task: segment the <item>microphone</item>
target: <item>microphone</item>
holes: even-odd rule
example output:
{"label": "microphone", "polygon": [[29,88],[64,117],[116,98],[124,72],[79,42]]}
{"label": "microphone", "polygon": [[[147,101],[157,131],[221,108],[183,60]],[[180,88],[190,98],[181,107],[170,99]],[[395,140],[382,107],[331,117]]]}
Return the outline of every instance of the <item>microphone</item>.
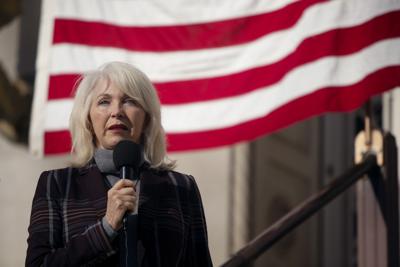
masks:
{"label": "microphone", "polygon": [[[143,149],[141,145],[128,140],[121,140],[115,147],[113,153],[113,160],[116,167],[121,171],[120,177],[123,179],[129,179],[134,181],[139,179],[140,172],[139,169],[144,162]],[[134,267],[138,266],[138,259],[137,248],[138,236],[137,229],[138,225],[137,210],[130,214],[125,214],[123,222],[123,231],[121,232],[120,245],[120,266],[127,267]]]}
{"label": "microphone", "polygon": [[144,162],[143,149],[141,145],[128,140],[122,140],[115,146],[113,154],[113,160],[115,165],[117,169],[121,171],[121,178],[124,179],[137,180],[139,177],[139,169]]}

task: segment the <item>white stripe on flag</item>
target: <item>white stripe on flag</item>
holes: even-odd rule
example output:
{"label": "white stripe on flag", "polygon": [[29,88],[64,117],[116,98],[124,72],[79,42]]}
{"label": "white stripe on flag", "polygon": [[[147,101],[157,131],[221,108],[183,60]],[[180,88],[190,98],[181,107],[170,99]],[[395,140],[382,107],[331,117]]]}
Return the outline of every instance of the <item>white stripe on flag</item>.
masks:
{"label": "white stripe on flag", "polygon": [[[116,25],[138,26],[173,25],[177,25],[199,23],[229,19],[274,11],[296,1],[290,0],[239,1],[225,0],[204,0],[200,1],[196,0],[154,0],[150,1],[144,0],[136,0],[132,1],[122,0],[55,0],[57,7],[55,17],[81,20],[84,21],[99,21]],[[83,10],[86,12],[77,12],[77,10]]]}

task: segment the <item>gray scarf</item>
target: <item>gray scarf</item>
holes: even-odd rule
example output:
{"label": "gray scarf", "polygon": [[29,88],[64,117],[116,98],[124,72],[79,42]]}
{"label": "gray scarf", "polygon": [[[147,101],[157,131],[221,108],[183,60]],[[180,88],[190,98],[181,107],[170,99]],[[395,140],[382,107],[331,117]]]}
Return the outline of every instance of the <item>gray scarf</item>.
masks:
{"label": "gray scarf", "polygon": [[95,153],[94,154],[94,159],[98,168],[99,168],[100,172],[106,175],[108,181],[111,185],[112,186],[120,179],[119,176],[119,172],[116,168],[114,164],[113,157],[113,152],[112,150],[102,149],[96,149]]}

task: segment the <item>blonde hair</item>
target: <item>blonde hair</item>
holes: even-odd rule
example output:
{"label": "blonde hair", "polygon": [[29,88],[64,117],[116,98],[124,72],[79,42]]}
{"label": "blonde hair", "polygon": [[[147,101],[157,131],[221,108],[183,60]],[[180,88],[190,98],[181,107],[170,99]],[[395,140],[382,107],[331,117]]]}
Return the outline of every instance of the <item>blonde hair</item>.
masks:
{"label": "blonde hair", "polygon": [[174,161],[169,160],[166,154],[166,139],[164,130],[161,124],[161,119],[160,102],[156,90],[147,76],[142,72],[130,64],[119,62],[111,62],[103,65],[97,70],[83,74],[77,84],[73,107],[70,118],[70,131],[72,139],[72,150],[73,160],[72,164],[75,166],[84,166],[92,159],[95,149],[95,137],[89,117],[89,113],[93,98],[93,90],[99,80],[105,80],[113,83],[125,94],[135,99],[146,113],[146,122],[142,133],[141,142],[144,148],[144,156],[146,161],[150,163],[150,168],[165,169],[173,169],[175,165]]}

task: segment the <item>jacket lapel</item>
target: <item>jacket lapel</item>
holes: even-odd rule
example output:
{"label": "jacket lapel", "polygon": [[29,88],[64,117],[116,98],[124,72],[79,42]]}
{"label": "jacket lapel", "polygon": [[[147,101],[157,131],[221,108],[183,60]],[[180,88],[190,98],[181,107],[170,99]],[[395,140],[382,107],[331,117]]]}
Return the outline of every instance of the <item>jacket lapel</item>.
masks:
{"label": "jacket lapel", "polygon": [[96,165],[91,165],[84,168],[79,169],[79,176],[77,180],[78,187],[77,188],[77,196],[83,196],[89,200],[92,206],[96,209],[98,218],[103,217],[105,212],[107,200],[107,193],[108,189],[103,176],[99,170]]}
{"label": "jacket lapel", "polygon": [[[142,209],[147,209],[154,210],[159,207],[160,193],[161,193],[162,185],[167,182],[165,178],[161,176],[157,175],[151,170],[146,170],[141,173],[140,187],[139,206],[139,215]],[[154,215],[153,211],[151,214]],[[155,216],[150,216],[153,218]]]}

